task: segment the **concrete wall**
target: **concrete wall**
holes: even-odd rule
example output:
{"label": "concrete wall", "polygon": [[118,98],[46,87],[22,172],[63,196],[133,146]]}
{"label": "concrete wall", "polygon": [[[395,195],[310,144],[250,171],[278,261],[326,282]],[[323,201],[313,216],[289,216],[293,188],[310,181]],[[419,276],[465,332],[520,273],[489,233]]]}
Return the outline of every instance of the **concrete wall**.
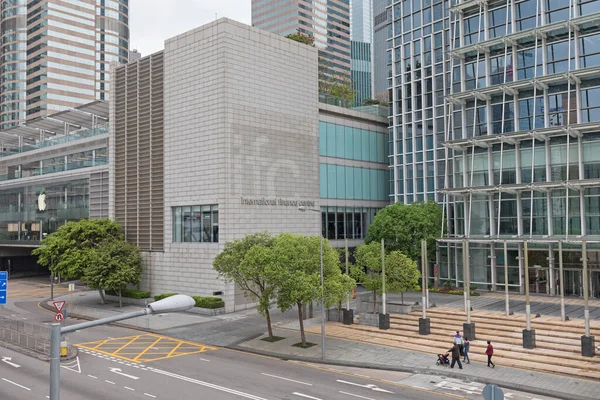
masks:
{"label": "concrete wall", "polygon": [[[317,52],[314,48],[226,19],[222,19],[166,41],[164,56],[165,69],[164,144],[164,217],[165,223],[164,252],[144,253],[146,270],[143,286],[155,293],[171,291],[190,294],[211,295],[215,291],[223,291],[227,311],[245,307],[247,301],[235,288],[220,281],[212,268],[212,261],[227,241],[240,238],[247,234],[267,230],[272,233],[292,232],[316,235],[320,233],[320,213],[299,213],[297,204],[281,205],[278,199],[312,202],[314,208],[319,208]],[[219,243],[172,243],[172,207],[219,204]],[[264,199],[275,201],[279,205],[256,205],[255,200]]]}

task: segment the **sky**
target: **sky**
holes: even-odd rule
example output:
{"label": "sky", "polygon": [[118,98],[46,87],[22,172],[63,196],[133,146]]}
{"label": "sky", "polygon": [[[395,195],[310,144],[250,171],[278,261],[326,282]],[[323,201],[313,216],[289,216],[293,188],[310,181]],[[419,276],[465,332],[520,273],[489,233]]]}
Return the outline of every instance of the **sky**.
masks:
{"label": "sky", "polygon": [[129,0],[130,48],[139,50],[143,57],[163,49],[165,40],[215,20],[215,12],[218,18],[226,17],[243,23],[250,24],[251,18],[251,0]]}

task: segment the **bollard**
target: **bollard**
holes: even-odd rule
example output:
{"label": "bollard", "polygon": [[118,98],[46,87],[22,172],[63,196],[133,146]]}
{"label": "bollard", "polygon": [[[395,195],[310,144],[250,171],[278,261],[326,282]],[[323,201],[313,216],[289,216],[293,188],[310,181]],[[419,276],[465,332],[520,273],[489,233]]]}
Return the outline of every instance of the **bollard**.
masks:
{"label": "bollard", "polygon": [[61,349],[60,353],[61,357],[66,357],[68,352],[68,345],[66,341],[63,341],[60,343]]}

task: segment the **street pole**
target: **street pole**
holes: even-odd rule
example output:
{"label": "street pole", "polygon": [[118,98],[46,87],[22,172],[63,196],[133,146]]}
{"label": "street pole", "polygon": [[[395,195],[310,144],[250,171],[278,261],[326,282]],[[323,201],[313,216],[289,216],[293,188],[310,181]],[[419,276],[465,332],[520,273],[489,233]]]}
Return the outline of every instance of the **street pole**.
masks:
{"label": "street pole", "polygon": [[427,318],[426,314],[427,306],[426,302],[427,302],[426,286],[425,279],[426,274],[425,270],[426,258],[426,241],[421,239],[421,252],[422,286],[422,318],[425,319]]}
{"label": "street pole", "polygon": [[586,338],[590,336],[590,324],[589,301],[589,279],[588,272],[587,249],[587,245],[585,239],[582,242],[582,250],[583,272],[583,284],[584,306],[585,334]]}
{"label": "street pole", "polygon": [[470,266],[469,243],[465,239],[465,245],[466,249],[465,254],[465,293],[467,293],[466,297],[467,301],[467,324],[471,324],[471,311],[470,288]]}
{"label": "street pole", "polygon": [[49,400],[60,400],[60,349],[61,335],[84,329],[119,321],[132,318],[158,313],[163,313],[179,311],[184,311],[194,306],[195,302],[191,297],[184,295],[175,295],[150,304],[143,309],[97,320],[77,324],[63,327],[57,323],[51,324],[50,357],[50,374],[49,379],[50,387]]}
{"label": "street pole", "polygon": [[387,314],[386,309],[386,299],[385,278],[385,261],[384,244],[384,240],[382,237],[381,242],[381,251],[382,273],[382,312],[384,315]]}
{"label": "street pole", "polygon": [[51,278],[50,276],[51,282],[51,287],[50,285],[51,291],[51,297],[50,295],[51,300],[54,300],[54,274],[55,273],[51,272]]}
{"label": "street pole", "polygon": [[[346,273],[348,277],[349,275],[349,261],[348,244],[348,240],[346,237],[345,242],[345,259]],[[346,310],[350,310],[350,293],[348,293],[347,299]]]}
{"label": "street pole", "polygon": [[560,292],[561,314],[561,320],[565,322],[566,316],[565,310],[564,287],[564,281],[563,262],[562,241],[558,241],[559,261],[559,278]]}
{"label": "street pole", "polygon": [[524,265],[525,283],[524,281],[525,286],[526,306],[526,328],[529,332],[531,329],[531,321],[530,298],[529,275],[528,252],[528,243],[526,239],[523,244],[524,252]]}
{"label": "street pole", "polygon": [[324,291],[324,283],[323,260],[323,237],[321,233],[320,238],[320,268],[321,290],[321,334],[322,356],[322,360],[325,360],[325,314]]}
{"label": "street pole", "polygon": [[506,314],[508,317],[510,312],[509,307],[509,299],[508,278],[508,262],[507,243],[505,239],[504,244],[504,269],[505,291],[505,302]]}
{"label": "street pole", "polygon": [[463,240],[462,246],[463,266],[463,285],[464,309],[466,314],[467,312],[467,291],[465,290],[466,282],[466,273],[467,257],[468,259],[467,253],[466,240]]}

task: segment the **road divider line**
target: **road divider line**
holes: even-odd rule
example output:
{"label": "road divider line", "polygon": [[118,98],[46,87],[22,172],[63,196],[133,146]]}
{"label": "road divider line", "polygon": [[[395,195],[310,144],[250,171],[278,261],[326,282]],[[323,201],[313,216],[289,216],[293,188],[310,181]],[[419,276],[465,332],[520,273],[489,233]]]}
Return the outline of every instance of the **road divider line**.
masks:
{"label": "road divider line", "polygon": [[157,397],[151,394],[145,393],[143,394],[145,395],[152,398],[156,398]]}
{"label": "road divider line", "polygon": [[95,376],[91,375],[88,374],[87,376],[94,379],[99,379]]}
{"label": "road divider line", "polygon": [[115,385],[115,382],[109,381],[110,380],[105,380],[105,382],[111,384]]}
{"label": "road divider line", "polygon": [[304,394],[296,392],[295,392],[292,394],[298,396],[303,397],[308,399],[317,400],[322,400],[322,399],[311,396]]}
{"label": "road divider line", "polygon": [[346,392],[340,391],[339,392],[339,393],[355,397],[367,400],[376,400],[371,398],[370,398],[354,394]]}
{"label": "road divider line", "polygon": [[163,375],[174,378],[191,383],[210,388],[235,395],[253,400],[268,400],[261,397],[246,393],[214,384],[198,380],[158,369],[152,368],[151,371]]}
{"label": "road divider line", "polygon": [[278,376],[264,373],[262,373],[262,375],[278,379],[280,379],[284,380],[301,384],[309,386],[314,386],[310,383],[308,383],[290,379],[288,378]]}
{"label": "road divider line", "polygon": [[3,378],[1,379],[9,383],[26,390],[29,391],[31,391],[31,389],[19,384],[9,380],[5,378]]}
{"label": "road divider line", "polygon": [[125,386],[124,387],[124,388],[131,391],[135,391],[135,389]]}

